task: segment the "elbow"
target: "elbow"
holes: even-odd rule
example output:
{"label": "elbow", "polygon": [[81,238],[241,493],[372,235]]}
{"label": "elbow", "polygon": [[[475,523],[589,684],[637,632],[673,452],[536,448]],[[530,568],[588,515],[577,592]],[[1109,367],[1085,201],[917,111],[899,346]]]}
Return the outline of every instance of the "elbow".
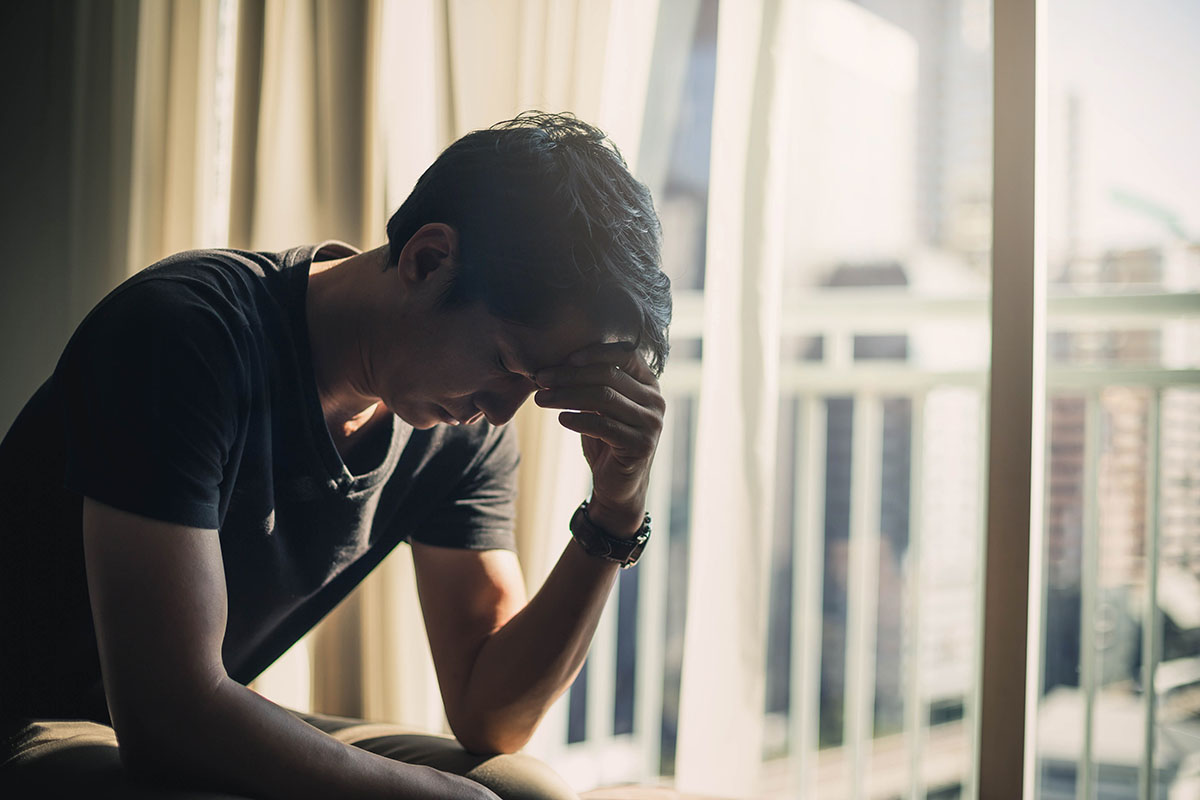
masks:
{"label": "elbow", "polygon": [[163,777],[170,772],[175,760],[173,750],[167,743],[132,726],[126,725],[116,729],[118,744],[118,754],[124,772],[134,779],[150,781]]}
{"label": "elbow", "polygon": [[149,779],[169,774],[189,773],[204,758],[204,754],[215,733],[212,723],[214,707],[220,681],[213,681],[209,686],[198,685],[161,692],[148,692],[123,698],[123,702],[110,703],[120,759],[124,770],[131,775]]}
{"label": "elbow", "polygon": [[136,780],[153,780],[161,769],[164,762],[160,753],[155,752],[152,746],[140,742],[136,739],[118,734],[118,752],[123,771],[128,775]]}
{"label": "elbow", "polygon": [[502,755],[517,753],[529,742],[536,728],[536,723],[529,725],[522,724],[509,720],[486,721],[482,720],[461,720],[457,722],[451,719],[451,728],[460,745],[470,753],[478,755]]}

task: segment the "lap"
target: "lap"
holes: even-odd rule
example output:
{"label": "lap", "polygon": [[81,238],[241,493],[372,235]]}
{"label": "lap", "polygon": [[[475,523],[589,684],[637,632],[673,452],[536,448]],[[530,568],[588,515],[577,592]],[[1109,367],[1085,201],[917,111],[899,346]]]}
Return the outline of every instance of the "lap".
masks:
{"label": "lap", "polygon": [[[129,780],[121,767],[115,735],[111,727],[87,721],[46,721],[15,720],[0,723],[0,796],[108,798],[115,800],[246,800],[240,796],[216,792],[155,787]],[[424,765],[461,775],[483,784],[505,800],[572,800],[576,797],[563,780],[541,761],[522,754],[483,756],[467,753],[452,737],[415,733],[394,725],[347,718],[296,713],[298,717],[343,742],[400,761]],[[23,793],[14,796],[12,789],[22,789]]]}
{"label": "lap", "polygon": [[345,743],[403,762],[424,765],[469,778],[487,787],[505,800],[577,800],[577,796],[557,773],[538,759],[521,753],[506,755],[478,755],[466,752],[453,737],[412,732],[392,724],[367,722],[357,719],[297,713],[300,718]]}

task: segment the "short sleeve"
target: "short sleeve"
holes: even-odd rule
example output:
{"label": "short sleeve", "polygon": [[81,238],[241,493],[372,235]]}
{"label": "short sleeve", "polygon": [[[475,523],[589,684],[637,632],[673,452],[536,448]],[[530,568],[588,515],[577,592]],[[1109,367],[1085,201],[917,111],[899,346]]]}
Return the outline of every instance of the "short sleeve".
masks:
{"label": "short sleeve", "polygon": [[78,329],[54,374],[62,395],[68,488],[117,508],[166,522],[211,529],[219,527],[220,494],[226,466],[238,430],[240,389],[245,371],[238,353],[236,324],[189,286],[158,278],[127,285],[101,303]]}
{"label": "short sleeve", "polygon": [[514,531],[515,505],[519,452],[514,428],[510,425],[491,429],[482,442],[478,453],[446,499],[437,506],[414,534],[411,539],[427,544],[476,550],[497,549],[516,550]]}

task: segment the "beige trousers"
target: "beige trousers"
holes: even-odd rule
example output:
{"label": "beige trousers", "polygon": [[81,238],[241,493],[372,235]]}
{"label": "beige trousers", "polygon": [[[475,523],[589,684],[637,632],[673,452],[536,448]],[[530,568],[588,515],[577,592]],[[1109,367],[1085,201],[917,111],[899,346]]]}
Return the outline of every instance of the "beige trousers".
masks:
{"label": "beige trousers", "polygon": [[[247,800],[227,793],[153,786],[128,779],[120,764],[115,733],[111,727],[87,721],[60,721],[0,720],[0,798],[102,798],[110,800]],[[524,754],[485,756],[469,754],[451,737],[413,733],[397,726],[354,719],[295,713],[300,718],[345,743],[404,762],[425,765],[470,778],[494,791],[503,800],[578,800],[576,795],[555,772],[538,760]]]}

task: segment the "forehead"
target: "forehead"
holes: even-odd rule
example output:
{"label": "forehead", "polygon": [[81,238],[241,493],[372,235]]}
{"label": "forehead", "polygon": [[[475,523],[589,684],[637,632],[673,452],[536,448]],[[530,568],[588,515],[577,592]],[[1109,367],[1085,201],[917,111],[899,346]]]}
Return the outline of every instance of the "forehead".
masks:
{"label": "forehead", "polygon": [[560,365],[574,352],[590,345],[602,342],[615,341],[619,338],[581,313],[562,313],[555,322],[548,326],[532,327],[505,321],[500,322],[498,339],[510,369],[531,374],[541,368]]}

